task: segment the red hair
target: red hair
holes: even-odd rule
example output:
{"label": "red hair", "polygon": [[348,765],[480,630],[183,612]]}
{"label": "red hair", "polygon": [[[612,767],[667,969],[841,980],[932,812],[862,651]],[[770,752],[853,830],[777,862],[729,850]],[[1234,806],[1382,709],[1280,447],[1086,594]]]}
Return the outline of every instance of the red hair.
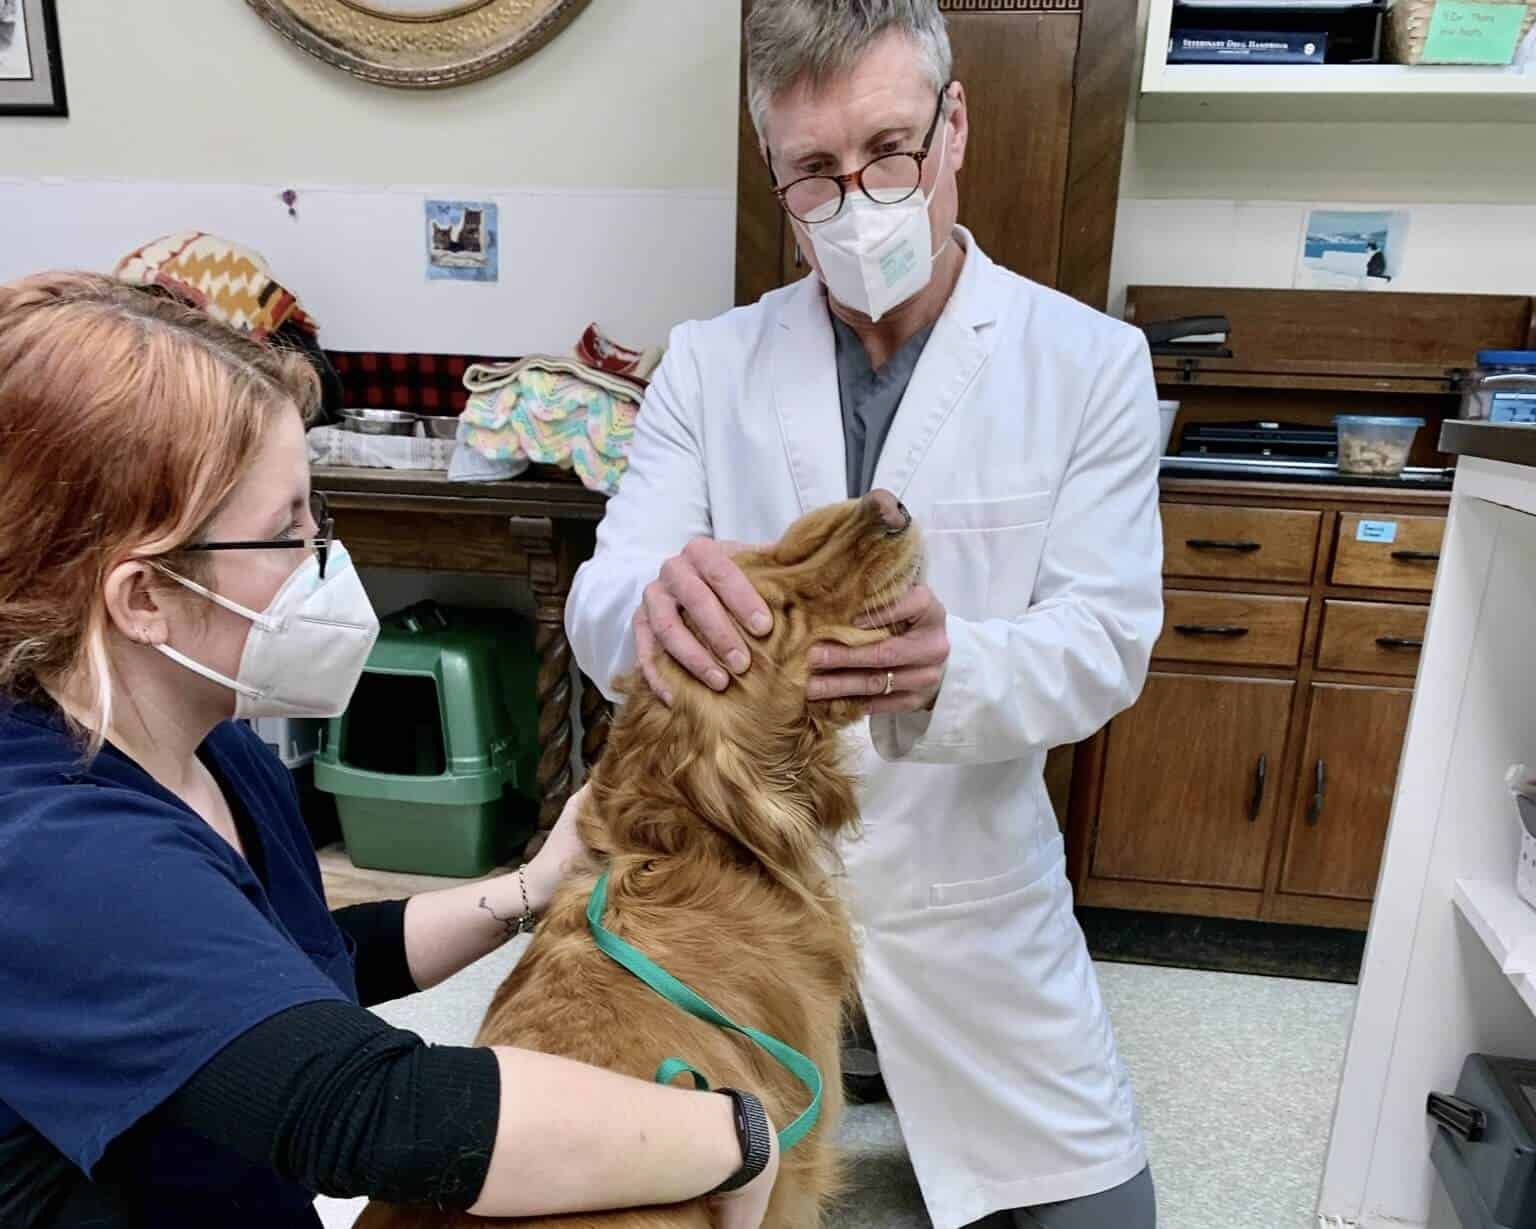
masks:
{"label": "red hair", "polygon": [[44,273],[0,287],[0,696],[31,697],[73,683],[95,698],[88,723],[94,750],[111,721],[112,683],[103,582],[114,567],[132,557],[168,557],[196,538],[251,465],[275,413],[312,411],[319,397],[316,376],[302,357],[255,343],[185,305],[88,273]]}

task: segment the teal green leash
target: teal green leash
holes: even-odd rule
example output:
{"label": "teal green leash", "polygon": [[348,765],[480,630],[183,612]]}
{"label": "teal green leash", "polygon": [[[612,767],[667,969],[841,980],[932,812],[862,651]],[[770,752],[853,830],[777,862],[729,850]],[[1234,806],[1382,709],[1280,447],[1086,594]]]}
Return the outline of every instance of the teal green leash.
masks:
{"label": "teal green leash", "polygon": [[[586,913],[592,936],[598,948],[662,997],[693,1016],[724,1030],[745,1036],[784,1066],[811,1094],[810,1104],[795,1120],[778,1132],[781,1149],[789,1151],[815,1127],[821,1111],[823,1085],[821,1073],[814,1063],[791,1046],[759,1030],[738,1025],[701,996],[603,925],[602,919],[606,910],[609,874],[606,870],[599,878],[590,897]],[[689,1074],[701,1091],[709,1088],[707,1077],[682,1059],[670,1058],[661,1064],[654,1079],[658,1084],[670,1084],[679,1074]]]}

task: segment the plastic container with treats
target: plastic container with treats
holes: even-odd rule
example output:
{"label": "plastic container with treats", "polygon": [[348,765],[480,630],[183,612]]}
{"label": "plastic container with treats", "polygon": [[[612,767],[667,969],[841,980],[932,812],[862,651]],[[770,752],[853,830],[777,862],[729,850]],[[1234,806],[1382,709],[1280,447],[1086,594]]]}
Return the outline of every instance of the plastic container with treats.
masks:
{"label": "plastic container with treats", "polygon": [[1536,423],[1536,350],[1490,350],[1477,353],[1478,366],[1464,394],[1460,414],[1462,418],[1504,423]]}
{"label": "plastic container with treats", "polygon": [[1417,432],[1425,425],[1425,419],[1416,417],[1362,415],[1338,415],[1335,420],[1338,433],[1338,469],[1340,473],[1366,477],[1397,477],[1406,468]]}

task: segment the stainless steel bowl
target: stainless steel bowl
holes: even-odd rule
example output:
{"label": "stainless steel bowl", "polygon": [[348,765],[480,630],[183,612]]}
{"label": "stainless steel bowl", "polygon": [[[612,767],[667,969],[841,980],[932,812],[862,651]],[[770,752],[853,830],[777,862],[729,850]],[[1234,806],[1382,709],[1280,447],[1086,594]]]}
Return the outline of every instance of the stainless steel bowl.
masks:
{"label": "stainless steel bowl", "polygon": [[372,435],[413,436],[416,434],[417,415],[402,411],[375,409],[342,409],[342,428],[358,433]]}
{"label": "stainless steel bowl", "polygon": [[456,417],[449,417],[437,415],[421,415],[420,420],[428,437],[443,440],[456,440],[460,420]]}

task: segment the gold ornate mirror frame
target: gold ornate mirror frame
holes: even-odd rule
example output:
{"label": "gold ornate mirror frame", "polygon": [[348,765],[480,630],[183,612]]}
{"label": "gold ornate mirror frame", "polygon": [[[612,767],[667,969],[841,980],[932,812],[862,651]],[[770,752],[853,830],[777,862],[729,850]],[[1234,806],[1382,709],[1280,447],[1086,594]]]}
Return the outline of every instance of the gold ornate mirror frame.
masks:
{"label": "gold ornate mirror frame", "polygon": [[422,3],[391,5],[390,0],[246,0],[249,5],[273,28],[306,52],[365,81],[405,88],[438,88],[461,84],[492,75],[535,52],[567,26],[586,6],[589,0],[438,0],[435,5]]}

